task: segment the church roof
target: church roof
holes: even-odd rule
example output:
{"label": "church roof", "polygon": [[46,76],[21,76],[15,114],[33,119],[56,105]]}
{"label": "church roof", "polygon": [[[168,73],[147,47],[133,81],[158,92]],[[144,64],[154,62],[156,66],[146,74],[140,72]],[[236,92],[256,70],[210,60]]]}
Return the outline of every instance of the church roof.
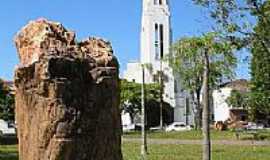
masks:
{"label": "church roof", "polygon": [[249,84],[248,80],[244,79],[239,79],[237,80],[236,80],[222,84],[221,86],[220,84],[220,88],[226,88],[224,87],[233,88],[231,89],[241,91],[243,92],[247,92],[249,89]]}

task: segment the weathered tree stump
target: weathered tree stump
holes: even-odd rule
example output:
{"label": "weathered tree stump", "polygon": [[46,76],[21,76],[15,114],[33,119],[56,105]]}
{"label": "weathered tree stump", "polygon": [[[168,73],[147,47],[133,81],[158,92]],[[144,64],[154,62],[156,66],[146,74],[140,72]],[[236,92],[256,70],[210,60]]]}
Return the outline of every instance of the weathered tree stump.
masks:
{"label": "weathered tree stump", "polygon": [[20,62],[15,72],[16,98],[16,116],[19,145],[19,160],[122,160],[121,147],[121,134],[119,104],[119,91],[118,62],[114,56],[110,43],[101,39],[91,38],[81,42],[76,42],[74,33],[67,30],[59,23],[48,21],[44,19],[41,19],[31,22],[20,31],[15,38],[16,46],[19,54]]}

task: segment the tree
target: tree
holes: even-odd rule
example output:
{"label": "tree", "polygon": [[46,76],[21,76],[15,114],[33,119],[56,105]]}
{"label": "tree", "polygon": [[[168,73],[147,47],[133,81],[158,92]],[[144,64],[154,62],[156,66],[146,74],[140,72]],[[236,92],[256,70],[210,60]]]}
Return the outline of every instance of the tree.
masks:
{"label": "tree", "polygon": [[[128,113],[131,117],[132,123],[134,123],[133,119],[134,120],[136,116],[140,113],[141,109],[141,84],[133,82],[129,82],[126,80],[122,79],[121,82],[121,91],[120,95],[121,99],[120,104],[121,111],[125,112],[123,113]],[[159,98],[160,87],[158,83],[154,83],[152,84],[145,84],[145,94],[146,92],[145,104],[147,116],[147,127],[149,127],[156,126],[160,124],[160,114],[160,107],[159,109],[160,103]],[[163,119],[165,124],[170,124],[173,120],[173,109],[168,103],[164,102],[163,103]]]}
{"label": "tree", "polygon": [[[120,104],[121,110],[125,112],[130,114],[132,120],[134,120],[135,115],[140,112],[141,108],[141,84],[133,82],[129,82],[126,80],[121,80],[121,93],[120,95],[121,99]],[[154,83],[152,84],[145,84],[145,92],[148,94],[145,94],[145,101],[146,106],[149,106],[149,103],[151,103],[151,101],[157,101],[159,97],[159,92],[160,88],[159,84]]]}
{"label": "tree", "polygon": [[[261,43],[268,43],[269,39],[255,33],[253,29],[256,24],[256,19],[261,18],[264,23],[268,23],[270,20],[267,16],[267,7],[263,11],[262,8],[266,2],[267,4],[269,0],[192,0],[195,4],[200,6],[204,8],[208,11],[210,17],[216,23],[211,27],[220,32],[225,36],[231,40],[235,42],[244,42],[242,47],[245,47],[251,44],[252,40],[257,39],[261,41]],[[234,41],[236,40],[242,40],[240,41]]]}
{"label": "tree", "polygon": [[[184,87],[192,93],[198,93],[197,97],[199,97],[201,93],[203,94],[202,109],[203,140],[203,159],[207,160],[211,159],[210,154],[211,149],[210,142],[210,135],[209,126],[210,120],[209,116],[210,112],[209,103],[209,90],[215,86],[224,76],[231,76],[236,63],[236,59],[233,54],[236,49],[234,45],[227,41],[222,39],[218,34],[214,32],[210,32],[200,37],[196,37],[186,38],[179,41],[174,45],[172,54],[169,58],[170,64],[176,73],[177,73],[181,76]],[[196,103],[200,104],[200,100]]]}
{"label": "tree", "polygon": [[[258,39],[254,39],[251,45],[251,51],[252,55],[251,62],[251,85],[250,104],[251,110],[250,112],[252,120],[259,119],[258,115],[266,115],[264,116],[270,115],[270,59],[270,53],[269,51],[270,47],[270,43],[266,41],[263,43]],[[263,39],[270,40],[270,32],[269,34],[270,28],[270,1],[266,1],[258,10],[259,13],[264,13],[263,17],[258,15],[257,24],[254,29],[255,34]]]}
{"label": "tree", "polygon": [[[195,128],[201,128],[202,112],[201,99],[201,95],[203,83],[204,62],[203,47],[204,43],[201,37],[193,37],[189,38],[183,38],[178,41],[173,45],[172,49],[173,54],[169,58],[169,62],[175,73],[179,74],[181,77],[181,83],[184,89],[190,93],[193,103],[194,101],[195,107],[193,111],[195,115]],[[229,78],[233,76],[233,69],[235,66],[236,61],[235,57],[230,54],[223,55],[219,54],[211,54],[210,56],[211,60],[210,64],[210,73],[209,82],[212,89],[218,84],[219,81],[225,77]],[[218,46],[222,52],[232,50],[232,46],[228,43],[224,43],[223,46]],[[210,37],[214,38],[216,35],[216,33],[209,33],[204,37]],[[224,58],[226,59],[224,62]]]}
{"label": "tree", "polygon": [[248,109],[249,96],[248,93],[241,92],[237,90],[232,90],[230,95],[226,100],[227,104],[233,107],[234,108]]}
{"label": "tree", "polygon": [[[206,44],[205,48],[203,48],[204,55],[203,57],[204,63],[203,82],[203,113],[202,118],[203,136],[203,160],[210,160],[211,158],[211,150],[210,133],[210,126],[209,128],[210,122],[210,115],[209,96],[209,74],[210,70],[209,57],[209,48],[207,47],[214,47],[212,46],[207,46],[208,42],[206,40]],[[211,41],[212,43],[212,40]]]}
{"label": "tree", "polygon": [[145,128],[146,123],[145,122],[145,67],[144,65],[140,66],[142,67],[142,76],[141,93],[141,122],[142,130],[141,134],[142,138],[141,153],[142,160],[145,160],[146,158],[147,146],[147,142]]}
{"label": "tree", "polygon": [[181,83],[184,89],[185,89],[190,92],[190,94],[192,97],[193,102],[195,102],[196,107],[193,111],[195,112],[195,128],[201,128],[201,114],[202,109],[200,104],[201,102],[201,96],[203,66],[202,61],[202,55],[196,53],[197,48],[193,48],[194,42],[195,44],[196,37],[192,38],[183,38],[178,41],[174,44],[172,48],[173,52],[174,53],[172,57],[169,57],[169,62],[173,69],[175,73],[178,73],[181,77]]}
{"label": "tree", "polygon": [[270,100],[269,95],[269,84],[267,83],[269,80],[269,66],[270,44],[269,28],[270,24],[270,4],[270,0],[219,0],[215,1],[209,0],[192,0],[197,4],[201,6],[206,8],[209,12],[210,17],[216,22],[214,28],[218,30],[223,33],[224,37],[231,41],[235,43],[240,47],[244,47],[250,50],[252,54],[251,63],[251,91],[249,105],[251,108],[251,116],[254,121],[258,115],[262,114],[269,115],[270,113],[270,109],[269,104]]}
{"label": "tree", "polygon": [[4,81],[0,79],[0,119],[2,119],[8,121],[14,121],[14,95],[12,95],[10,90],[8,86],[4,83]]}

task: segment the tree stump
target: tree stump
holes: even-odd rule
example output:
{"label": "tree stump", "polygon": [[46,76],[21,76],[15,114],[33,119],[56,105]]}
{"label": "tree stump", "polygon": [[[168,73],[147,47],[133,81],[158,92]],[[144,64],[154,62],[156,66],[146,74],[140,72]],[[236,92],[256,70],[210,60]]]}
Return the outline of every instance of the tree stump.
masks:
{"label": "tree stump", "polygon": [[117,60],[113,55],[112,47],[109,42],[96,38],[90,38],[81,42],[76,42],[74,32],[69,31],[63,27],[60,23],[52,22],[45,19],[40,19],[32,21],[21,30],[15,38],[16,45],[20,59],[20,63],[16,69],[14,78],[16,89],[16,117],[19,145],[19,160],[122,160],[121,145],[121,125],[119,107],[119,89],[118,66]]}

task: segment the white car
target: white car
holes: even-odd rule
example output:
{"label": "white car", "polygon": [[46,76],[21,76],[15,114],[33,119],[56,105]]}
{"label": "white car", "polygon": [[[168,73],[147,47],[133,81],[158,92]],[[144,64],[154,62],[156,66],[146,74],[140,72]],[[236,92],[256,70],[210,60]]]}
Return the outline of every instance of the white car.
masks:
{"label": "white car", "polygon": [[152,127],[151,126],[150,131],[162,131],[164,129],[160,126],[155,126],[157,127]]}
{"label": "white car", "polygon": [[258,124],[251,122],[247,122],[249,123],[245,126],[247,130],[260,130],[264,129],[264,125],[260,124]]}
{"label": "white car", "polygon": [[173,123],[167,127],[166,127],[165,131],[167,132],[174,131],[187,131],[193,129],[191,127],[182,122],[175,122]]}
{"label": "white car", "polygon": [[16,130],[14,126],[15,125],[12,125],[5,121],[1,119],[0,120],[0,137],[1,135],[4,136],[15,136],[16,134]]}

